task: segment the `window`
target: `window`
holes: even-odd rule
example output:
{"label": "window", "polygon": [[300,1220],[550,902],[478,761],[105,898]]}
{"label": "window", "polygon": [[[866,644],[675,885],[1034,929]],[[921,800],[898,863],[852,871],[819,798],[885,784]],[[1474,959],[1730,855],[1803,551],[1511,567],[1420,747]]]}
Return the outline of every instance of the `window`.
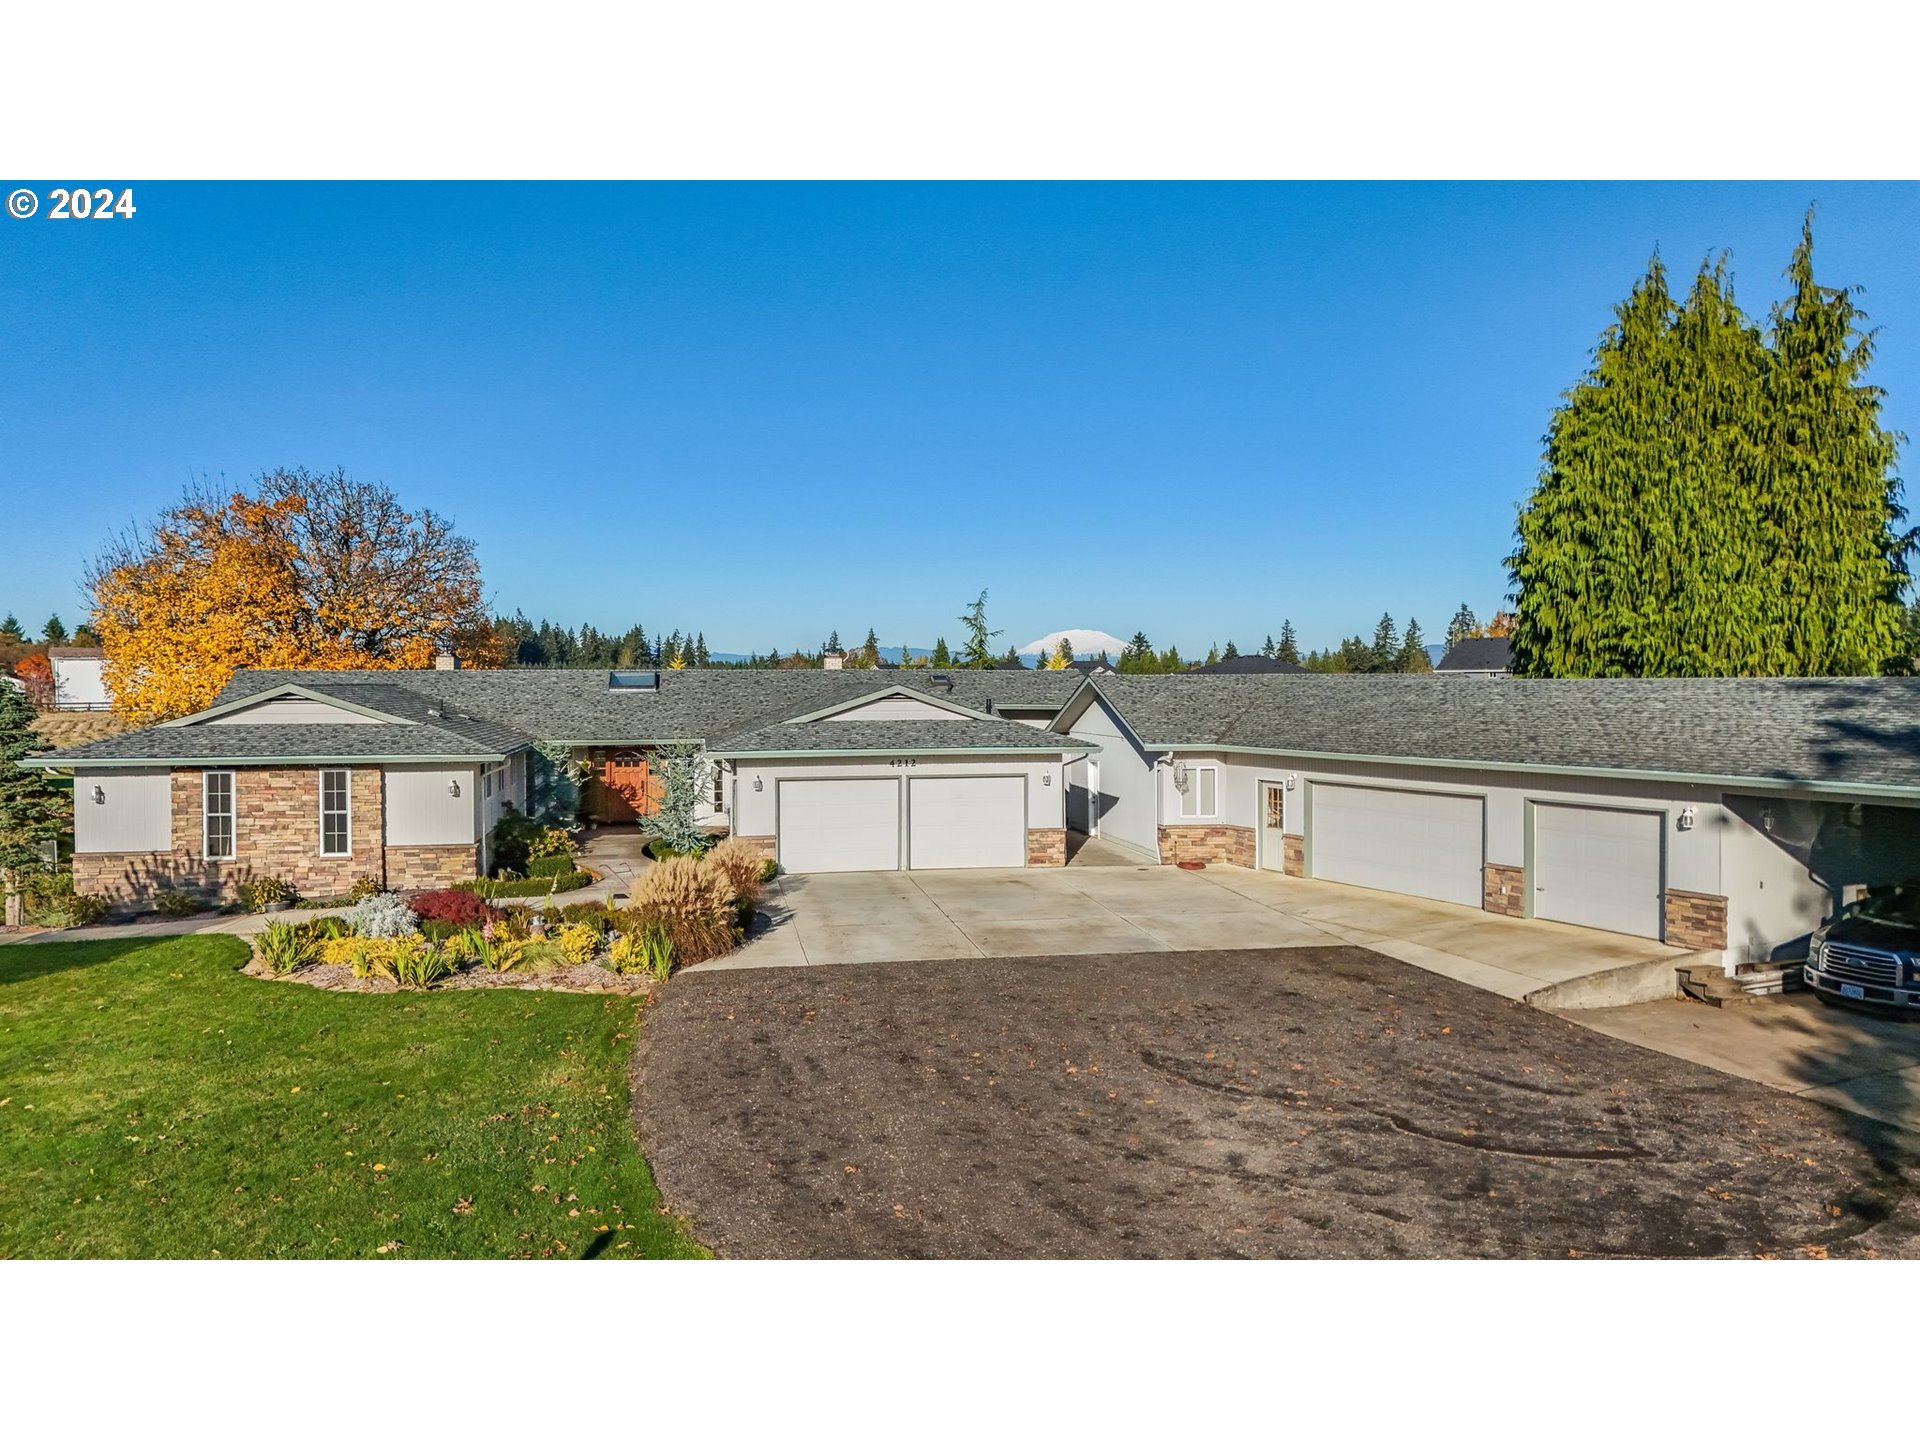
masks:
{"label": "window", "polygon": [[351,854],[351,826],[350,771],[343,769],[324,769],[319,772],[320,818],[320,851],[323,856],[346,856]]}
{"label": "window", "polygon": [[1186,769],[1186,785],[1180,792],[1180,813],[1183,818],[1212,818],[1217,816],[1218,767],[1209,765],[1188,765]]}
{"label": "window", "polygon": [[235,792],[233,771],[206,771],[203,776],[203,857],[209,860],[232,860],[235,856]]}

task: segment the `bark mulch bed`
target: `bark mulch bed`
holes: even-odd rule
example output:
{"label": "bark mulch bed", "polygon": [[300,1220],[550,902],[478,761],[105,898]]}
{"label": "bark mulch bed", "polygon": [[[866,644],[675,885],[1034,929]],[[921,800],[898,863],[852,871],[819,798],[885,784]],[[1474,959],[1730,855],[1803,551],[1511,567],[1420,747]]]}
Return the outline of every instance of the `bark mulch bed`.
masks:
{"label": "bark mulch bed", "polygon": [[1920,1210],[1905,1135],[1884,1125],[1631,1045],[1356,947],[747,969],[682,975],[655,998],[636,1044],[634,1119],[664,1196],[720,1254],[756,1257],[1920,1257]]}

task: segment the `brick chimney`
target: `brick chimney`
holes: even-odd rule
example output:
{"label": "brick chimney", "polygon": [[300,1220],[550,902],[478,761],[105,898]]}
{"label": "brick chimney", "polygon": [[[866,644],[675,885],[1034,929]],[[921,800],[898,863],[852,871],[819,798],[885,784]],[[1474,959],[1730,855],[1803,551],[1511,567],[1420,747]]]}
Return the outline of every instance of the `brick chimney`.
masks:
{"label": "brick chimney", "polygon": [[823,656],[823,668],[829,670],[840,670],[845,668],[845,654],[838,652],[829,652]]}
{"label": "brick chimney", "polygon": [[434,668],[438,671],[452,671],[459,669],[459,661],[457,655],[448,651],[442,651],[436,654]]}

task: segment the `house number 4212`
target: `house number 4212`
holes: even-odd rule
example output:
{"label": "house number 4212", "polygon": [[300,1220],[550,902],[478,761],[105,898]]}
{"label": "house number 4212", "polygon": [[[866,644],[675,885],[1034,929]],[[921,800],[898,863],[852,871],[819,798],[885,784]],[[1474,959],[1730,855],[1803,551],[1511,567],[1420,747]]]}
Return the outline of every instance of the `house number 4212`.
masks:
{"label": "house number 4212", "polygon": [[894,768],[910,768],[917,765],[917,759],[911,758],[894,758],[889,763]]}

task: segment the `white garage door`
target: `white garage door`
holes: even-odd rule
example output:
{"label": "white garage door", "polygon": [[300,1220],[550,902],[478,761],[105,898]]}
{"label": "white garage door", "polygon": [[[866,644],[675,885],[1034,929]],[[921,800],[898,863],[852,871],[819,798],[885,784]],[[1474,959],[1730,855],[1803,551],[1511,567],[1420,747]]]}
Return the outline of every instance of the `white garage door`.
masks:
{"label": "white garage door", "polygon": [[911,778],[909,782],[909,867],[916,869],[945,869],[1024,866],[1026,862],[1026,809],[1025,782],[1020,776],[1000,777]]}
{"label": "white garage door", "polygon": [[1663,826],[1660,814],[1538,803],[1534,805],[1533,908],[1534,917],[1659,939],[1663,912],[1661,850]]}
{"label": "white garage door", "polygon": [[899,780],[891,778],[778,780],[778,858],[782,868],[795,873],[886,870],[899,869]]}
{"label": "white garage door", "polygon": [[1311,874],[1318,878],[1479,907],[1483,904],[1483,830],[1481,797],[1336,785],[1314,784],[1311,793]]}

